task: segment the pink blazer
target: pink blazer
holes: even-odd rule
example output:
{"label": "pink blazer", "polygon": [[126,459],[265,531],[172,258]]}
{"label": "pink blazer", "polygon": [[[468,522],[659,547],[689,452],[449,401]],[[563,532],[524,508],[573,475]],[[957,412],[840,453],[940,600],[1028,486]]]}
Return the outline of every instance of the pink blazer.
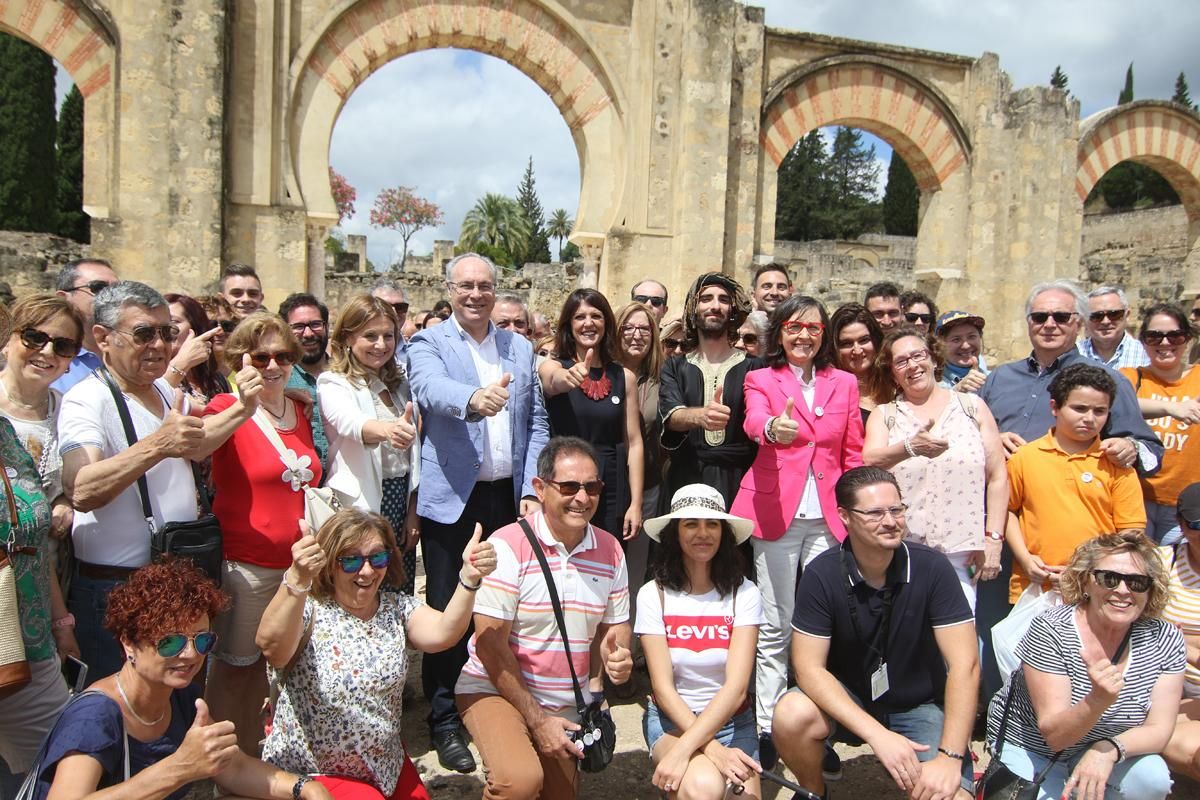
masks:
{"label": "pink blazer", "polygon": [[[846,537],[846,529],[837,514],[833,487],[845,470],[861,465],[864,430],[859,408],[859,393],[856,379],[849,373],[830,367],[817,370],[813,407],[809,408],[803,399],[800,385],[790,367],[785,366],[748,372],[744,385],[746,412],[743,430],[759,445],[755,461],[742,480],[730,513],[755,521],[754,536],[770,541],[783,537],[799,506],[810,466],[816,481],[821,509],[831,531],[840,543]],[[769,443],[763,432],[769,417],[782,414],[788,397],[794,397],[793,417],[800,423],[798,437],[788,446]]]}

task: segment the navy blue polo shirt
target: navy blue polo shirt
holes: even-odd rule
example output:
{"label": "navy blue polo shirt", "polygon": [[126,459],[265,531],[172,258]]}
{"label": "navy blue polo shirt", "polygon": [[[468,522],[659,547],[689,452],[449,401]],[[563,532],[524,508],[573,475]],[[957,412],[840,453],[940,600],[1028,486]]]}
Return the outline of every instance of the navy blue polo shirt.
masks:
{"label": "navy blue polo shirt", "polygon": [[[906,711],[925,703],[943,704],[947,669],[934,637],[934,629],[974,621],[953,566],[944,555],[922,544],[906,541],[896,550],[886,575],[884,588],[876,589],[866,583],[858,569],[848,537],[839,548],[830,549],[812,561],[804,570],[798,585],[792,625],[795,631],[831,641],[826,668],[863,702],[868,711],[876,714]],[[891,587],[893,598],[886,653],[890,689],[872,704],[870,672],[873,667],[870,647],[881,627],[885,588]],[[849,613],[851,597],[857,610],[858,633]],[[848,571],[843,568],[842,553],[846,554]]]}

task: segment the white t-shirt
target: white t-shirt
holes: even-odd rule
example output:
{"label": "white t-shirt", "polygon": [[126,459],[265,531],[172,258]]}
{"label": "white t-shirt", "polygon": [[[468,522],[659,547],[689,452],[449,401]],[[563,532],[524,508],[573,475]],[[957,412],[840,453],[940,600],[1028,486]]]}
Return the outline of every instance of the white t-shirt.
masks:
{"label": "white t-shirt", "polygon": [[730,642],[735,627],[758,626],[765,622],[760,593],[754,583],[744,579],[736,593],[736,607],[733,595],[721,598],[715,589],[701,595],[691,595],[664,588],[666,612],[661,609],[657,584],[653,581],[648,582],[638,591],[635,633],[666,636],[673,668],[674,684],[679,695],[694,713],[701,714],[724,683]]}
{"label": "white t-shirt", "polygon": [[[108,504],[89,512],[75,511],[72,534],[77,559],[103,566],[140,567],[150,562],[150,533],[142,508],[137,485],[135,481]],[[109,458],[129,448],[119,414],[108,386],[92,374],[70,389],[64,397],[58,420],[60,451],[64,455],[77,447],[97,447],[105,458]],[[191,521],[198,517],[195,482],[189,461],[181,458],[165,458],[146,472],[150,503],[156,526],[172,521]],[[163,421],[126,394],[126,401],[138,440],[151,436],[161,425]],[[168,399],[173,397],[174,389],[162,378],[154,383],[163,401],[163,415],[169,410]]]}

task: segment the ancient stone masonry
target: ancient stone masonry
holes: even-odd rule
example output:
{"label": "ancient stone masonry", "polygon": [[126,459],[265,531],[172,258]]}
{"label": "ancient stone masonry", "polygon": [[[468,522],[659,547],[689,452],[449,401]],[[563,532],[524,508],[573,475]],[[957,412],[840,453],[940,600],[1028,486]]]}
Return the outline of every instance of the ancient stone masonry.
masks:
{"label": "ancient stone masonry", "polygon": [[[845,124],[863,128],[887,140],[910,163],[922,192],[911,282],[933,292],[942,306],[974,304],[990,317],[989,343],[1014,347],[1025,337],[1019,316],[1011,314],[1033,281],[1080,274],[1083,198],[1105,171],[1123,159],[1143,162],[1166,176],[1183,200],[1185,226],[1180,284],[1186,294],[1200,294],[1200,116],[1171,102],[1139,101],[1079,119],[1078,105],[1057,89],[1013,89],[997,55],[961,56],[770,28],[762,10],[731,0],[190,0],[9,0],[0,3],[0,28],[42,47],[64,65],[85,95],[85,208],[92,217],[93,251],[114,261],[123,274],[194,291],[209,284],[229,260],[253,263],[272,299],[298,289],[325,291],[325,237],[337,217],[327,177],[330,136],[347,97],[380,66],[410,53],[443,46],[471,49],[503,59],[539,83],[562,114],[580,153],[581,191],[571,240],[584,255],[577,281],[622,298],[640,278],[653,274],[679,296],[698,270],[720,269],[746,280],[755,264],[777,256],[774,229],[777,165],[796,140],[815,127]],[[888,275],[895,267],[864,245],[862,261]],[[811,261],[818,281],[831,264],[818,252]]]}

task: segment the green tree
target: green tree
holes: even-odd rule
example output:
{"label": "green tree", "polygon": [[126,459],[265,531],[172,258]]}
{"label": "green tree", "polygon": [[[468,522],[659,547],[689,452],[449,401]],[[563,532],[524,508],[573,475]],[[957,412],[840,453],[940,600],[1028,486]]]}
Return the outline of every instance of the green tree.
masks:
{"label": "green tree", "polygon": [[1127,71],[1123,88],[1119,94],[1118,101],[1119,105],[1131,102],[1134,98],[1134,88],[1133,63],[1132,61],[1127,69]]}
{"label": "green tree", "polygon": [[516,265],[513,253],[522,253],[529,243],[530,229],[528,221],[520,205],[514,199],[495,193],[486,193],[464,217],[458,244],[471,250],[476,242],[482,242],[492,248],[500,248],[508,257],[501,262],[512,267]]}
{"label": "green tree", "polygon": [[73,86],[64,101],[59,113],[57,128],[57,175],[56,184],[57,230],[60,235],[85,243],[90,242],[90,219],[83,209],[83,144],[84,100],[77,86]]}
{"label": "green tree", "polygon": [[382,190],[376,197],[374,205],[370,213],[370,221],[373,226],[397,230],[402,236],[403,248],[398,270],[403,271],[407,256],[408,242],[415,233],[426,227],[434,227],[441,224],[443,220],[442,213],[437,205],[416,195],[411,188],[401,186]]}
{"label": "green tree", "polygon": [[0,229],[51,232],[56,229],[55,94],[55,67],[49,55],[20,39],[0,33]]}
{"label": "green tree", "polygon": [[817,211],[818,227],[823,229],[823,238],[848,239],[879,228],[881,223],[880,205],[875,199],[879,169],[873,145],[867,147],[863,145],[861,132],[845,126],[838,128],[831,146],[826,174],[828,183],[829,202]]}
{"label": "green tree", "polygon": [[515,266],[519,269],[526,263],[550,263],[549,236],[545,228],[545,219],[542,207],[536,192],[532,156],[530,156],[521,182],[518,187],[517,202],[529,224],[529,234],[528,241],[522,251],[514,254],[516,261]]}
{"label": "green tree", "polygon": [[563,240],[569,236],[574,226],[574,221],[568,215],[566,209],[555,209],[547,225],[546,232],[548,237],[556,239],[558,244],[558,260],[562,261]]}
{"label": "green tree", "polygon": [[889,166],[886,186],[882,203],[882,219],[885,232],[890,235],[917,236],[920,192],[914,177],[903,158],[893,149]]}
{"label": "green tree", "polygon": [[1184,72],[1181,71],[1176,81],[1174,93],[1171,100],[1181,104],[1195,111],[1200,109],[1191,99],[1188,84]]}
{"label": "green tree", "polygon": [[1062,69],[1060,65],[1055,67],[1050,79],[1050,86],[1062,90],[1067,91],[1069,79],[1067,75]]}
{"label": "green tree", "polygon": [[579,260],[581,255],[579,248],[573,242],[569,242],[560,249],[560,262],[565,263],[573,262]]}
{"label": "green tree", "polygon": [[827,156],[820,130],[814,129],[798,141],[789,151],[778,168],[776,214],[776,237],[784,240],[805,241],[820,238],[816,229],[815,213],[826,202],[827,190],[825,175]]}

